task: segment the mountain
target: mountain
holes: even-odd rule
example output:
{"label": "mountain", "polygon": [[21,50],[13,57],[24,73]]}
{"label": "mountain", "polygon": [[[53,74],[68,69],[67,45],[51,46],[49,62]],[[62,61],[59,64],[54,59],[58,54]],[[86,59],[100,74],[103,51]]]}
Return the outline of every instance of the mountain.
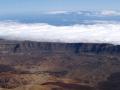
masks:
{"label": "mountain", "polygon": [[119,85],[120,71],[120,61],[119,57],[120,53],[120,45],[105,44],[105,43],[101,44],[95,43],[61,43],[43,42],[21,41],[16,41],[0,40],[0,87],[5,89],[1,89],[3,90],[9,89],[11,90],[25,90],[26,87],[30,90],[118,90],[120,89]]}
{"label": "mountain", "polygon": [[112,11],[106,10],[104,11],[60,11],[46,12],[42,12],[39,14],[33,14],[19,15],[21,14],[15,15],[6,15],[0,16],[3,18],[0,18],[0,21],[5,21],[10,20],[19,22],[24,23],[46,23],[50,25],[64,26],[68,25],[83,24],[89,24],[104,23],[114,23],[112,22],[117,23],[119,23],[120,19],[120,12],[118,11]]}

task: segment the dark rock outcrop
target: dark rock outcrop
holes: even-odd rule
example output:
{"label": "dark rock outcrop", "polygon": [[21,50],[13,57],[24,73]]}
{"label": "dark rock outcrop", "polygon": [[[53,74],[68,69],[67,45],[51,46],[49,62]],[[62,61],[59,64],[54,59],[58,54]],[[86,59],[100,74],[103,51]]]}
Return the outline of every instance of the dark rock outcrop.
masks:
{"label": "dark rock outcrop", "polygon": [[[40,85],[53,85],[58,86],[64,88],[66,89],[64,90],[96,90],[94,88],[86,85],[82,85],[70,83],[58,82],[47,82]],[[61,90],[62,90],[62,89],[61,88]]]}
{"label": "dark rock outcrop", "polygon": [[101,82],[98,84],[99,88],[99,90],[120,90],[120,72],[116,72],[118,73],[114,73],[110,75],[106,81],[102,82]]}

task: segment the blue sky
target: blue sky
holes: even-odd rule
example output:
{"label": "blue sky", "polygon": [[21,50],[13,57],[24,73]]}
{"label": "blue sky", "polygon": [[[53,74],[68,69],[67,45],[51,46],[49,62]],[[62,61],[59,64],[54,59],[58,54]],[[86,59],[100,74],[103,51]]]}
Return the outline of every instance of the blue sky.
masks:
{"label": "blue sky", "polygon": [[42,10],[42,12],[49,11],[62,11],[67,10],[71,11],[86,10],[84,11],[89,10],[94,10],[92,11],[97,10],[120,10],[120,0],[0,0],[0,14],[16,13],[40,13]]}

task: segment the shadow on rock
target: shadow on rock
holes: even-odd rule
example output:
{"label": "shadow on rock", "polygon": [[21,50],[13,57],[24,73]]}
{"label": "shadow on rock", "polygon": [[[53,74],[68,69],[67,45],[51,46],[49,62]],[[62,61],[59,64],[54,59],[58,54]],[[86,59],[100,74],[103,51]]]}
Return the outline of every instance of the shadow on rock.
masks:
{"label": "shadow on rock", "polygon": [[[57,82],[47,82],[40,85],[51,85],[58,86],[64,88],[64,90],[96,90],[94,88],[86,85],[82,85],[71,83]],[[60,89],[55,89],[58,90]]]}
{"label": "shadow on rock", "polygon": [[118,73],[113,73],[113,74],[109,76],[111,77],[108,77],[107,81],[101,82],[98,84],[98,88],[100,88],[97,90],[120,90],[120,72],[116,72]]}

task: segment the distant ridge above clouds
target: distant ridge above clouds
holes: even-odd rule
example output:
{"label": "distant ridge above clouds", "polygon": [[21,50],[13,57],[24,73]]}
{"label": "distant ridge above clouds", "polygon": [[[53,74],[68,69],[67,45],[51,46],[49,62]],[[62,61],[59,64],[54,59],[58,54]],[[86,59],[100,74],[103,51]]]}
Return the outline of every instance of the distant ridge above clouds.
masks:
{"label": "distant ridge above clouds", "polygon": [[5,16],[5,15],[0,17],[0,21],[4,21],[8,20],[17,21],[23,23],[46,23],[50,25],[59,26],[68,26],[78,24],[89,24],[104,23],[108,23],[106,22],[113,23],[119,23],[120,21],[120,12],[118,11],[108,10],[104,10],[102,11],[55,11],[45,12],[41,12],[41,14],[36,14],[32,13],[34,14],[20,15],[21,14],[15,15],[9,15]]}
{"label": "distant ridge above clouds", "polygon": [[91,15],[97,15],[95,16],[99,15],[100,17],[100,15],[107,16],[120,16],[120,11],[110,10],[103,10],[101,11],[56,11],[44,12],[44,14],[72,14],[72,13],[76,14],[74,13],[78,14]]}
{"label": "distant ridge above clouds", "polygon": [[45,12],[41,12],[41,14],[36,14],[32,13],[34,14],[20,15],[21,14],[15,15],[5,15],[0,17],[0,21],[4,21],[9,20],[16,21],[24,23],[47,23],[51,25],[55,25],[59,26],[60,25],[62,26],[78,24],[95,24],[99,22],[99,23],[102,22],[100,23],[105,22],[118,22],[116,23],[120,22],[120,11],[106,10],[102,10],[104,11],[55,11]]}

